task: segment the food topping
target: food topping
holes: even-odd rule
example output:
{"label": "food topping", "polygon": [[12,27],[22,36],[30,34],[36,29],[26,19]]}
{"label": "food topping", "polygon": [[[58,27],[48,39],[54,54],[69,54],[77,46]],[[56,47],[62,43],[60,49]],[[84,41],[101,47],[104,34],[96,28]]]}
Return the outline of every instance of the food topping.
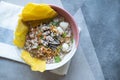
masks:
{"label": "food topping", "polygon": [[29,52],[31,56],[39,59],[47,60],[47,63],[60,62],[62,60],[60,56],[61,54],[64,55],[66,55],[63,53],[67,53],[72,49],[69,49],[71,45],[72,46],[71,42],[72,43],[71,39],[72,37],[71,28],[69,27],[69,23],[62,17],[60,16],[55,17],[52,21],[45,23],[43,23],[37,26],[34,26],[30,25],[28,34],[26,36],[26,40],[25,44],[24,49]]}

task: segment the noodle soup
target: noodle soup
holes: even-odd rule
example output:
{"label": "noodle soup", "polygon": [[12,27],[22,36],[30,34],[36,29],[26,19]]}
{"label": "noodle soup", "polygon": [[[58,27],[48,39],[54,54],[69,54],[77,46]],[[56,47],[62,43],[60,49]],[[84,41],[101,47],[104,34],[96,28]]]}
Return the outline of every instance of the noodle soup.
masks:
{"label": "noodle soup", "polygon": [[63,18],[65,17],[63,17],[59,15],[60,16],[58,16],[47,22],[40,23],[36,26],[29,25],[29,31],[27,35],[26,36],[26,41],[24,47],[25,50],[29,52],[31,56],[36,58],[46,60],[46,62],[47,64],[56,63],[60,62],[64,56],[70,52],[72,48],[73,38],[72,32],[69,22],[68,22]]}

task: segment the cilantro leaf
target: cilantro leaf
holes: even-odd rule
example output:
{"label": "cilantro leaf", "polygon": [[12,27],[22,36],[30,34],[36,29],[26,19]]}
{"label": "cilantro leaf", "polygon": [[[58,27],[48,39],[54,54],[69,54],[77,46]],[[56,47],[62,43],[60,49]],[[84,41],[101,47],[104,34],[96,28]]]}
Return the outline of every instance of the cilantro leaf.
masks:
{"label": "cilantro leaf", "polygon": [[56,63],[59,63],[61,60],[60,56],[55,56],[55,58],[54,58]]}
{"label": "cilantro leaf", "polygon": [[64,39],[67,35],[65,31],[62,35],[62,36]]}

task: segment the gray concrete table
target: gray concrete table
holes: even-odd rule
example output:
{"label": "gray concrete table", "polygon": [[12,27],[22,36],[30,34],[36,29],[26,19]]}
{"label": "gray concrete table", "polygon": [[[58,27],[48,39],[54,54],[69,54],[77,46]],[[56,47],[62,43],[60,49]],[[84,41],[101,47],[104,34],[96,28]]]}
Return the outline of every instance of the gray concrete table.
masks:
{"label": "gray concrete table", "polygon": [[106,80],[120,80],[120,48],[120,0],[86,0],[83,6],[82,5],[82,10],[84,14],[86,22],[87,22],[88,29],[90,33],[95,49],[96,52],[101,65],[103,70],[104,75]]}

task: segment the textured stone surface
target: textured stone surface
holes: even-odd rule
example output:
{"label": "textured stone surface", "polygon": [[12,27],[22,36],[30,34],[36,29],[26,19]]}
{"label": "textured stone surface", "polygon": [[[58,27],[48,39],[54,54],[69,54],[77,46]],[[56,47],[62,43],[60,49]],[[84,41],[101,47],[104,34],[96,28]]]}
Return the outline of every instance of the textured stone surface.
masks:
{"label": "textured stone surface", "polygon": [[106,80],[120,80],[119,73],[120,75],[120,37],[119,39],[120,35],[120,0],[86,0],[83,6],[82,5],[82,10],[84,14],[85,19],[87,23],[88,28],[91,36],[94,47],[101,65],[103,70],[104,75]]}
{"label": "textured stone surface", "polygon": [[82,5],[85,1],[86,0],[61,0],[64,7],[67,11],[69,11],[72,15],[76,13],[76,12]]}
{"label": "textured stone surface", "polygon": [[79,26],[80,28],[81,26],[81,31],[82,29],[80,36],[80,46],[81,46],[83,50],[87,60],[91,69],[96,80],[104,80],[104,78],[100,65],[97,57],[96,54],[95,50],[90,37],[89,31],[88,31],[86,23],[84,19],[84,16],[78,15],[76,15],[77,14],[82,14],[82,12],[80,8],[75,14],[75,15],[76,16],[74,17],[76,21]]}

